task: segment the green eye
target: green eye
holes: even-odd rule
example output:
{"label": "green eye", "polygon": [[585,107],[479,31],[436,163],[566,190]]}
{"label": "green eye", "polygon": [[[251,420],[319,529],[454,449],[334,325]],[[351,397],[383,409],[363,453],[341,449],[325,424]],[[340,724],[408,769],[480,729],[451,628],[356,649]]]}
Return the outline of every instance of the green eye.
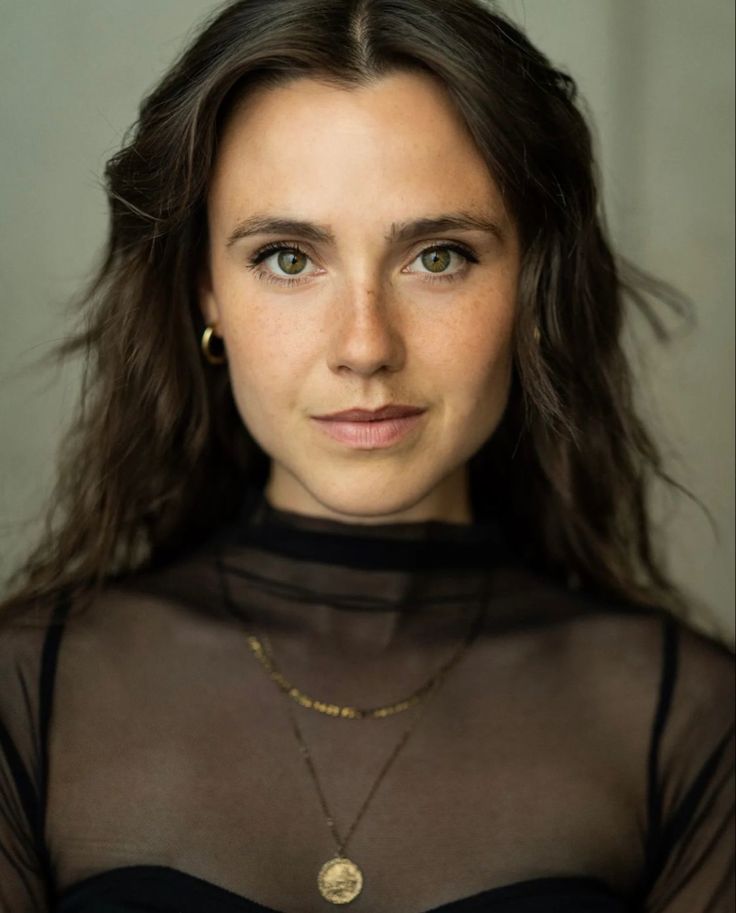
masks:
{"label": "green eye", "polygon": [[300,251],[292,249],[282,250],[277,256],[278,267],[289,275],[296,275],[302,272],[306,265],[308,259],[306,255]]}
{"label": "green eye", "polygon": [[421,256],[423,266],[433,273],[442,273],[450,266],[452,253],[448,248],[435,248],[424,252]]}

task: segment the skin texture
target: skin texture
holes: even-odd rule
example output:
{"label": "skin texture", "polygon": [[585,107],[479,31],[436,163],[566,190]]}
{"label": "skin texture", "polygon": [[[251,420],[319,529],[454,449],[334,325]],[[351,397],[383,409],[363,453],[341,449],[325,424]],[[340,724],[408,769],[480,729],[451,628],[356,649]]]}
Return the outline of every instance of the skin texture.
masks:
{"label": "skin texture", "polygon": [[[343,89],[307,77],[249,94],[235,107],[223,131],[208,199],[209,251],[200,286],[201,313],[224,339],[235,402],[247,429],[272,460],[266,495],[274,507],[299,513],[367,524],[430,520],[472,522],[466,463],[496,429],[507,402],[511,378],[511,346],[519,268],[519,239],[495,182],[442,85],[428,75],[403,72],[388,75],[366,87]],[[312,417],[352,408],[374,409],[391,402],[427,409],[412,432],[390,447],[355,449],[328,437]],[[483,228],[424,232],[411,240],[390,239],[392,225],[461,212],[497,225],[497,233]],[[236,227],[257,214],[316,223],[329,229],[334,241],[312,241],[299,232],[262,232],[231,240]],[[300,246],[301,253],[271,250],[257,267],[250,261],[266,243]],[[475,263],[441,245],[469,247]]]}

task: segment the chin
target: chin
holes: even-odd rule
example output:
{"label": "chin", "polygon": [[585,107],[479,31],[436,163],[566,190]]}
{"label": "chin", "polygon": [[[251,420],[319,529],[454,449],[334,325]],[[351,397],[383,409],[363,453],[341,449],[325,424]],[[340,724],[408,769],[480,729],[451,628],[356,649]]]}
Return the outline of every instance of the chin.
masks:
{"label": "chin", "polygon": [[434,485],[422,486],[414,475],[413,484],[409,482],[413,474],[406,470],[396,474],[392,479],[356,478],[355,474],[349,473],[339,479],[335,477],[305,484],[304,487],[314,501],[315,511],[338,520],[370,524],[405,522],[427,518],[427,504],[423,503],[428,499],[432,500]]}
{"label": "chin", "polygon": [[337,499],[333,497],[329,497],[322,502],[331,517],[335,519],[353,523],[378,524],[405,521],[406,517],[406,512],[411,506],[406,504],[404,500],[390,499],[362,498]]}

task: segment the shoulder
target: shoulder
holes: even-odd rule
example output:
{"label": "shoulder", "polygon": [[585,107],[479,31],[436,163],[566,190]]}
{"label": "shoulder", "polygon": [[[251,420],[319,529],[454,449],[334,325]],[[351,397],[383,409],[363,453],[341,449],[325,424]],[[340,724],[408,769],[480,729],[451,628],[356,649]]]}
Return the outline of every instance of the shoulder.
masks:
{"label": "shoulder", "polygon": [[35,779],[41,762],[39,751],[43,739],[47,704],[49,670],[53,665],[49,644],[56,601],[54,599],[15,607],[12,615],[5,613],[0,616],[0,793],[8,797],[12,779],[24,785],[26,796],[30,796],[35,788]]}
{"label": "shoulder", "polygon": [[690,780],[714,752],[732,750],[735,712],[734,678],[736,667],[733,653],[727,646],[683,620],[661,609],[640,609],[625,605],[610,604],[580,615],[568,627],[561,639],[568,670],[573,672],[578,687],[601,719],[620,735],[621,740],[648,752],[649,760],[661,773],[678,771],[683,781]]}
{"label": "shoulder", "polygon": [[12,612],[0,613],[0,702],[20,689],[36,692],[44,669],[53,680],[59,664],[80,663],[82,667],[108,661],[112,664],[158,650],[164,644],[207,637],[207,632],[222,614],[215,566],[207,551],[199,551],[155,568],[150,568],[109,579],[94,591],[82,590],[71,596],[60,590],[40,600],[14,607]]}
{"label": "shoulder", "polygon": [[0,615],[0,703],[14,700],[20,692],[25,695],[29,708],[32,703],[28,698],[37,691],[45,654],[48,650],[49,634],[52,630],[59,597],[53,597],[46,600],[15,607],[12,614],[5,613]]}
{"label": "shoulder", "polygon": [[723,700],[728,707],[733,690],[734,655],[728,647],[690,623],[662,609],[651,609],[612,604],[597,607],[587,616],[578,617],[568,633],[570,652],[592,673],[597,669],[620,678],[624,674],[636,682],[651,684],[656,681],[659,700],[677,701],[681,708],[695,715],[701,707]]}
{"label": "shoulder", "polygon": [[583,667],[625,669],[632,674],[654,667],[662,673],[669,664],[673,673],[695,690],[722,688],[734,670],[734,655],[731,649],[712,635],[700,630],[692,623],[675,615],[664,608],[641,606],[623,601],[587,597],[581,594],[563,593],[557,597],[566,607],[560,613],[560,621],[554,636],[569,660],[578,662]]}
{"label": "shoulder", "polygon": [[626,683],[641,696],[655,692],[658,701],[671,703],[676,700],[681,710],[696,715],[699,710],[715,701],[723,704],[725,709],[733,705],[734,654],[727,646],[691,624],[663,609],[633,606],[626,603],[596,603],[586,611],[581,611],[566,627],[561,639],[568,659],[590,683]]}
{"label": "shoulder", "polygon": [[727,728],[734,715],[734,655],[728,647],[662,608],[637,606],[623,601],[600,599],[549,585],[529,593],[524,601],[535,608],[516,609],[519,615],[530,614],[531,621],[518,623],[519,640],[525,640],[526,674],[542,676],[547,685],[588,717],[599,720],[601,726],[614,727],[639,745],[650,738],[653,723],[658,713],[673,733],[678,726],[711,726],[711,730]]}
{"label": "shoulder", "polygon": [[182,560],[172,561],[163,566],[134,573],[109,581],[81,607],[75,607],[63,626],[58,667],[59,685],[90,683],[107,674],[123,682],[136,675],[142,679],[159,671],[162,662],[181,654],[183,662],[187,652],[219,643],[223,632],[223,615],[216,589],[218,582],[212,562],[202,555],[190,555]]}

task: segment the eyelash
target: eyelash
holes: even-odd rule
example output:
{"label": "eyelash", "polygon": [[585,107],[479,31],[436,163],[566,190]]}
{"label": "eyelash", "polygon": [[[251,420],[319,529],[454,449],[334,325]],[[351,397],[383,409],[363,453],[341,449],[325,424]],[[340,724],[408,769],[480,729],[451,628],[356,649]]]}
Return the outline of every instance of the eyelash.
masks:
{"label": "eyelash", "polygon": [[[287,244],[283,242],[271,242],[259,249],[249,258],[247,268],[253,270],[257,278],[283,286],[293,286],[302,283],[306,279],[297,277],[289,278],[277,276],[263,269],[258,268],[260,263],[273,253],[284,251],[299,253],[309,256],[295,241]],[[470,263],[479,263],[478,259],[471,250],[463,245],[454,242],[450,243],[433,245],[420,251],[417,255],[439,250],[449,250],[463,257]],[[451,282],[461,277],[461,273],[445,275],[440,274],[420,273],[421,279],[433,282]]]}

